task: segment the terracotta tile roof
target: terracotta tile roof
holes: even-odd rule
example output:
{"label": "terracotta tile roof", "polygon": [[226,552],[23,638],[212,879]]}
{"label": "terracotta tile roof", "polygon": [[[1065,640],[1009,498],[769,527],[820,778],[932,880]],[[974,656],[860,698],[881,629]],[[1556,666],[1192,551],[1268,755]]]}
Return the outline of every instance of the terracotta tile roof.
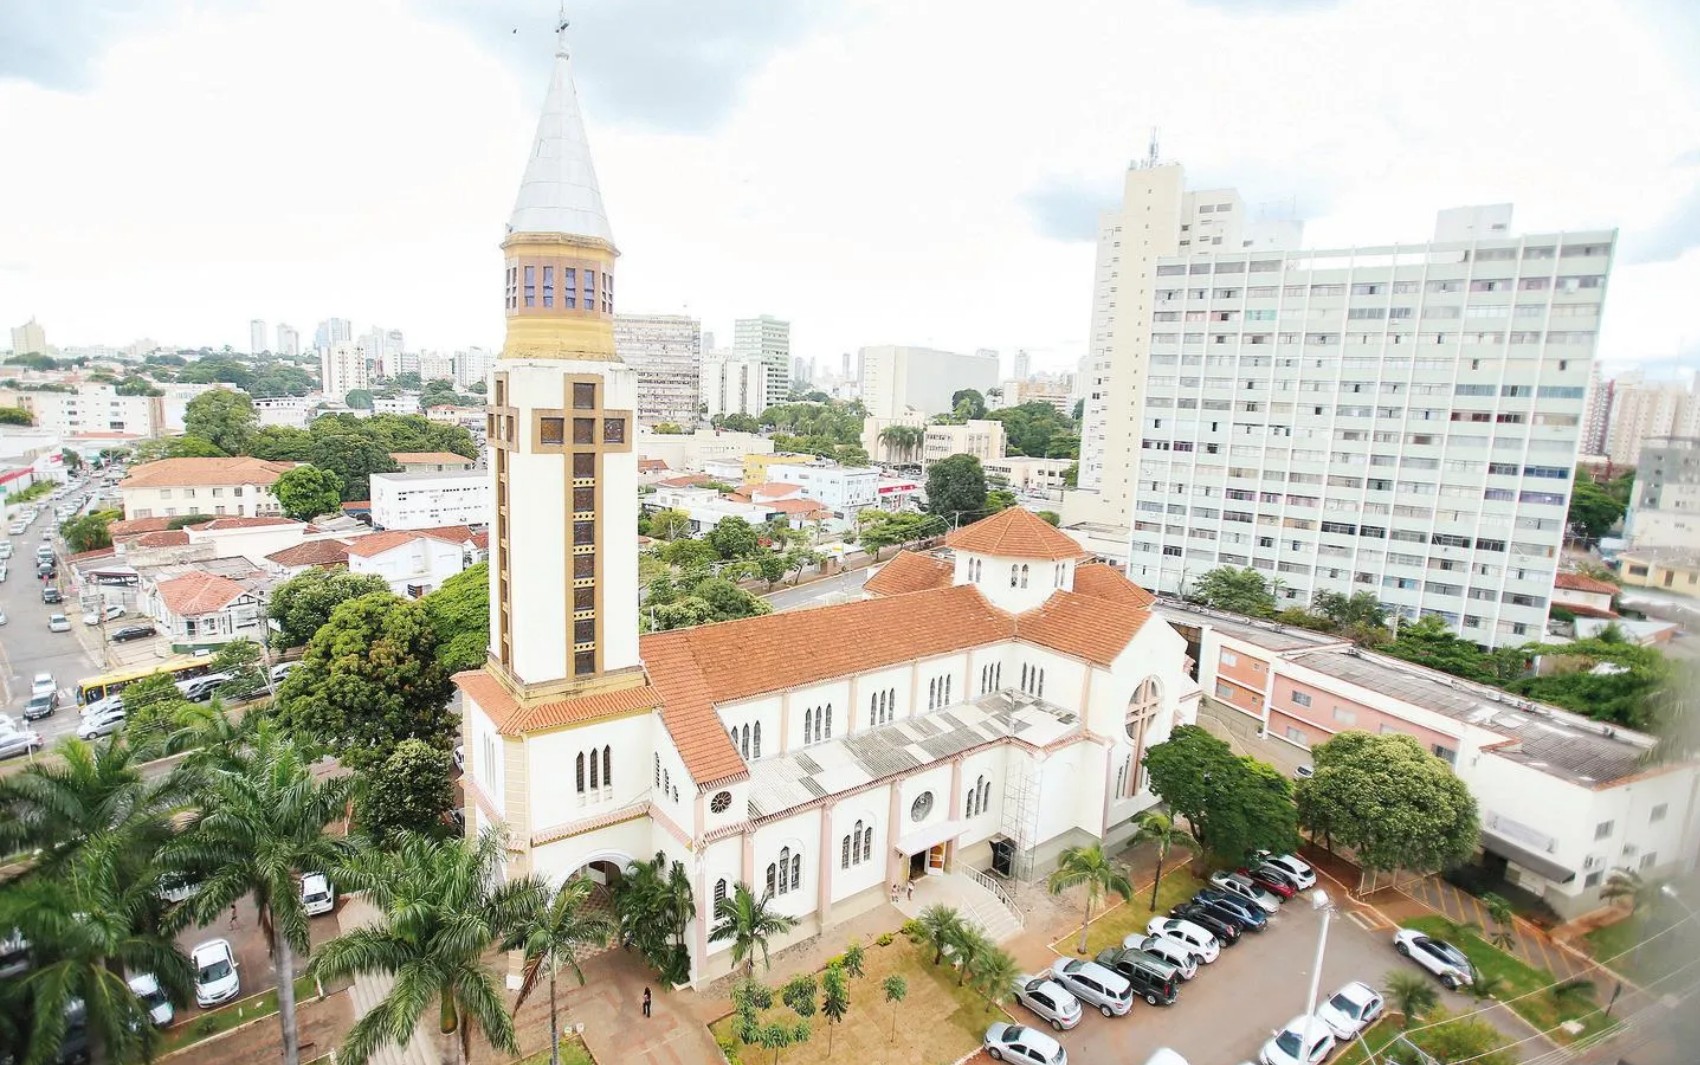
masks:
{"label": "terracotta tile roof", "polygon": [[472,533],[471,542],[475,549],[482,551],[488,551],[489,545],[489,535],[488,531]]}
{"label": "terracotta tile roof", "polygon": [[1069,591],[1058,591],[1051,594],[1042,606],[1020,615],[1017,621],[1017,633],[1020,639],[1072,655],[1102,666],[1110,665],[1151,615],[1146,610],[1130,606],[1119,609],[1106,609],[1102,600]]}
{"label": "terracotta tile roof", "polygon": [[1056,560],[1080,558],[1088,554],[1077,542],[1032,512],[1020,507],[1010,507],[998,513],[962,528],[946,537],[945,543],[954,549],[999,557],[1027,558]]}
{"label": "terracotta tile roof", "polygon": [[165,530],[146,533],[130,538],[127,542],[127,546],[142,548],[162,548],[188,545],[191,541],[187,531],[180,530]]}
{"label": "terracotta tile roof", "polygon": [[302,525],[303,523],[281,516],[236,516],[234,517],[219,517],[187,527],[196,531],[216,531],[251,528]]}
{"label": "terracotta tile roof", "polygon": [[1616,619],[1621,616],[1613,611],[1578,603],[1562,603],[1555,600],[1554,605],[1575,615],[1589,617],[1605,619]]}
{"label": "terracotta tile roof", "polygon": [[662,699],[656,689],[646,684],[635,687],[542,703],[528,709],[520,706],[498,680],[485,669],[458,672],[452,679],[459,689],[477,703],[502,733],[516,735],[658,707]]}
{"label": "terracotta tile roof", "polygon": [[655,485],[663,487],[678,488],[692,487],[708,483],[714,480],[705,474],[689,474],[656,481]]}
{"label": "terracotta tile roof", "polygon": [[472,540],[474,536],[473,530],[468,525],[453,525],[449,526],[423,528],[410,531],[424,536],[453,543],[465,543]]}
{"label": "terracotta tile roof", "polygon": [[160,582],[156,589],[162,601],[173,614],[182,617],[215,612],[247,592],[241,584],[220,575],[199,573]]}
{"label": "terracotta tile roof", "polygon": [[700,790],[748,776],[747,766],[732,745],[714,709],[707,683],[697,662],[690,639],[691,629],[647,635],[640,638],[640,652],[652,685],[662,695],[662,720],[687,770]]}
{"label": "terracotta tile roof", "polygon": [[371,500],[352,500],[350,501],[344,501],[341,505],[341,509],[345,511],[354,510],[371,510]]}
{"label": "terracotta tile roof", "polygon": [[103,558],[112,557],[116,554],[115,548],[109,547],[70,555],[66,559],[67,563],[76,564],[80,562],[91,561]]}
{"label": "terracotta tile roof", "polygon": [[796,498],[763,502],[758,505],[788,514],[801,514],[808,515],[821,514],[830,515],[830,511],[819,501],[807,498]]}
{"label": "terracotta tile roof", "polygon": [[760,483],[747,483],[738,487],[738,492],[748,495],[762,494],[777,495],[783,495],[802,490],[802,485],[782,482],[762,482]]}
{"label": "terracotta tile roof", "polygon": [[357,537],[348,542],[347,555],[368,558],[413,542],[422,537],[421,533],[414,531],[383,531]]}
{"label": "terracotta tile roof", "polygon": [[133,467],[118,487],[124,488],[230,485],[248,484],[268,486],[298,463],[262,460],[250,457],[229,458],[176,458],[160,460]]}
{"label": "terracotta tile roof", "polygon": [[123,536],[167,530],[172,519],[165,517],[145,517],[111,522],[108,528],[109,535],[115,539]]}
{"label": "terracotta tile roof", "polygon": [[469,464],[474,461],[456,453],[440,452],[400,452],[390,453],[389,457],[399,465],[420,464]]}
{"label": "terracotta tile roof", "polygon": [[285,567],[326,566],[345,565],[348,558],[348,543],[332,539],[322,539],[303,542],[267,555],[268,560]]}
{"label": "terracotta tile roof", "polygon": [[640,473],[645,472],[653,472],[670,469],[665,459],[655,458],[640,458],[638,461],[638,470]]}
{"label": "terracotta tile roof", "polygon": [[1554,587],[1560,589],[1606,595],[1616,595],[1620,589],[1614,584],[1578,573],[1560,572],[1555,576]]}
{"label": "terracotta tile roof", "polygon": [[1121,572],[1108,565],[1096,563],[1077,566],[1074,572],[1073,589],[1076,593],[1142,608],[1149,606],[1156,598],[1152,593],[1133,582]]}
{"label": "terracotta tile roof", "polygon": [[885,596],[900,595],[942,587],[951,584],[955,567],[948,561],[909,551],[901,551],[864,583],[864,591],[873,595]]}

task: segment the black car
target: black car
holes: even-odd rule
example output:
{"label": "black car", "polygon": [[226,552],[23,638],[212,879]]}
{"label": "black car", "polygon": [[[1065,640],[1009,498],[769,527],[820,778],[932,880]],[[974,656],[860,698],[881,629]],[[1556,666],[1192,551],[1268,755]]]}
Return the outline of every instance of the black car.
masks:
{"label": "black car", "polygon": [[1210,914],[1220,921],[1234,926],[1243,934],[1258,931],[1258,927],[1245,918],[1243,911],[1215,900],[1196,895],[1188,905]]}
{"label": "black car", "polygon": [[1237,921],[1225,920],[1204,904],[1188,902],[1173,909],[1170,916],[1188,920],[1211,932],[1225,946],[1236,945],[1242,934],[1243,928]]}
{"label": "black car", "polygon": [[1196,894],[1193,901],[1202,901],[1221,907],[1226,907],[1236,915],[1242,923],[1252,930],[1261,932],[1267,927],[1268,919],[1266,913],[1257,904],[1225,891],[1208,888]]}
{"label": "black car", "polygon": [[63,597],[60,591],[56,588],[50,586],[44,588],[42,592],[42,602],[45,604],[59,604],[63,602]]}
{"label": "black car", "polygon": [[27,721],[38,720],[52,716],[58,704],[58,691],[49,691],[32,696],[22,713],[23,718]]}
{"label": "black car", "polygon": [[111,642],[125,642],[155,635],[156,630],[154,626],[146,624],[137,624],[120,628],[111,633],[110,638]]}
{"label": "black car", "polygon": [[1097,964],[1120,974],[1132,984],[1134,996],[1143,998],[1150,1005],[1171,1005],[1178,995],[1179,969],[1171,963],[1141,950],[1110,947],[1100,952],[1095,959]]}

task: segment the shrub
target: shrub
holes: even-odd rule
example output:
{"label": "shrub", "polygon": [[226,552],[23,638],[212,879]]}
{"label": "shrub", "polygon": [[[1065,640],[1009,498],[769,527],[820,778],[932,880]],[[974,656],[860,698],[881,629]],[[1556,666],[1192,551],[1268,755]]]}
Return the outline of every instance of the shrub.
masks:
{"label": "shrub", "polygon": [[739,1045],[737,1039],[731,1036],[717,1038],[717,1044],[729,1065],[741,1065],[738,1049]]}
{"label": "shrub", "polygon": [[921,923],[916,919],[907,919],[901,927],[901,932],[913,942],[919,942],[925,933]]}
{"label": "shrub", "polygon": [[875,941],[876,945],[883,947],[888,946],[894,941],[894,936],[891,932],[886,932],[877,937]]}

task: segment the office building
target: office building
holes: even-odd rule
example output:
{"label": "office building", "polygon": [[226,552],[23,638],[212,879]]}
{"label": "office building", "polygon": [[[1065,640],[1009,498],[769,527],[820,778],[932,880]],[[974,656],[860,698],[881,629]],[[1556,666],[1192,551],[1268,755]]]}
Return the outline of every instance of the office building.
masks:
{"label": "office building", "polygon": [[283,356],[291,357],[298,356],[300,352],[299,333],[295,328],[284,323],[279,323],[276,328],[276,353]]}
{"label": "office building", "polygon": [[758,417],[774,400],[769,391],[770,374],[768,364],[758,356],[743,356],[723,351],[709,353],[703,360],[700,380],[701,402],[707,405],[706,417],[740,414]]}
{"label": "office building", "polygon": [[701,397],[703,367],[700,320],[682,315],[616,315],[614,325],[616,350],[622,360],[637,371],[639,386],[637,418],[641,426],[669,422],[688,428],[696,423]]}
{"label": "office building", "polygon": [[487,471],[405,471],[400,473],[372,475],[370,482],[372,523],[376,529],[397,530],[425,529],[459,525],[484,526],[490,522],[490,479]]}
{"label": "office building", "polygon": [[316,350],[323,352],[336,344],[352,341],[352,323],[346,319],[333,317],[320,322],[316,328],[314,345]]}
{"label": "office building", "polygon": [[861,381],[860,393],[869,415],[878,418],[892,418],[912,410],[927,416],[953,411],[952,397],[957,390],[974,389],[984,394],[999,384],[999,361],[995,352],[969,355],[911,346],[882,345],[860,348]]}
{"label": "office building", "polygon": [[342,340],[321,352],[321,390],[329,399],[342,402],[350,391],[369,389],[370,382],[367,354],[360,344]]}
{"label": "office building", "polygon": [[1018,350],[1014,356],[1011,377],[1018,382],[1026,382],[1031,375],[1031,363],[1029,353],[1024,350]]}
{"label": "office building", "polygon": [[1629,508],[1625,518],[1625,536],[1632,549],[1671,548],[1700,552],[1700,437],[1651,439],[1641,446]]}
{"label": "office building", "polygon": [[1652,439],[1700,436],[1700,373],[1687,383],[1671,381],[1647,381],[1639,371],[1621,375],[1612,382],[1610,413],[1604,452],[1614,463],[1623,466],[1637,466],[1643,446]]}
{"label": "office building", "polygon": [[27,354],[47,354],[48,348],[44,328],[32,317],[27,323],[11,329],[11,350],[14,355]]}
{"label": "office building", "polygon": [[1369,592],[1403,617],[1437,616],[1465,637],[1489,645],[1524,642],[1544,633],[1615,235],[1611,230],[1510,237],[1501,213],[1463,216],[1466,226],[1449,213],[1437,232],[1492,233],[1479,239],[1333,250],[1180,252],[1156,257],[1148,368],[1134,430],[1140,455],[1128,575],[1149,588],[1178,593],[1216,566],[1254,567],[1279,585],[1281,605],[1307,605],[1316,592]]}
{"label": "office building", "polygon": [[452,357],[448,374],[442,374],[437,376],[451,376],[459,388],[469,388],[475,383],[486,381],[493,362],[491,352],[480,347],[471,347],[457,350]]}
{"label": "office building", "polygon": [[789,322],[763,315],[756,318],[736,320],[734,324],[734,353],[743,358],[758,357],[766,369],[768,379],[766,392],[770,402],[781,402],[791,393],[792,369],[790,350]]}
{"label": "office building", "polygon": [[250,320],[250,354],[257,355],[268,350],[267,338],[268,332],[267,323],[259,319]]}

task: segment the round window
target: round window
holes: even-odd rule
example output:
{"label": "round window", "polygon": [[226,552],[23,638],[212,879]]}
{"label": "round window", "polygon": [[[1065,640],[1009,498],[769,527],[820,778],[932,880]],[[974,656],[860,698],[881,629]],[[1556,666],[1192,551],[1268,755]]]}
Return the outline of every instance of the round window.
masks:
{"label": "round window", "polygon": [[712,812],[717,814],[726,812],[730,806],[733,798],[729,791],[721,791],[712,796],[710,803],[710,808]]}
{"label": "round window", "polygon": [[930,790],[920,794],[914,801],[911,808],[911,816],[913,821],[920,822],[928,816],[934,806],[934,795]]}

